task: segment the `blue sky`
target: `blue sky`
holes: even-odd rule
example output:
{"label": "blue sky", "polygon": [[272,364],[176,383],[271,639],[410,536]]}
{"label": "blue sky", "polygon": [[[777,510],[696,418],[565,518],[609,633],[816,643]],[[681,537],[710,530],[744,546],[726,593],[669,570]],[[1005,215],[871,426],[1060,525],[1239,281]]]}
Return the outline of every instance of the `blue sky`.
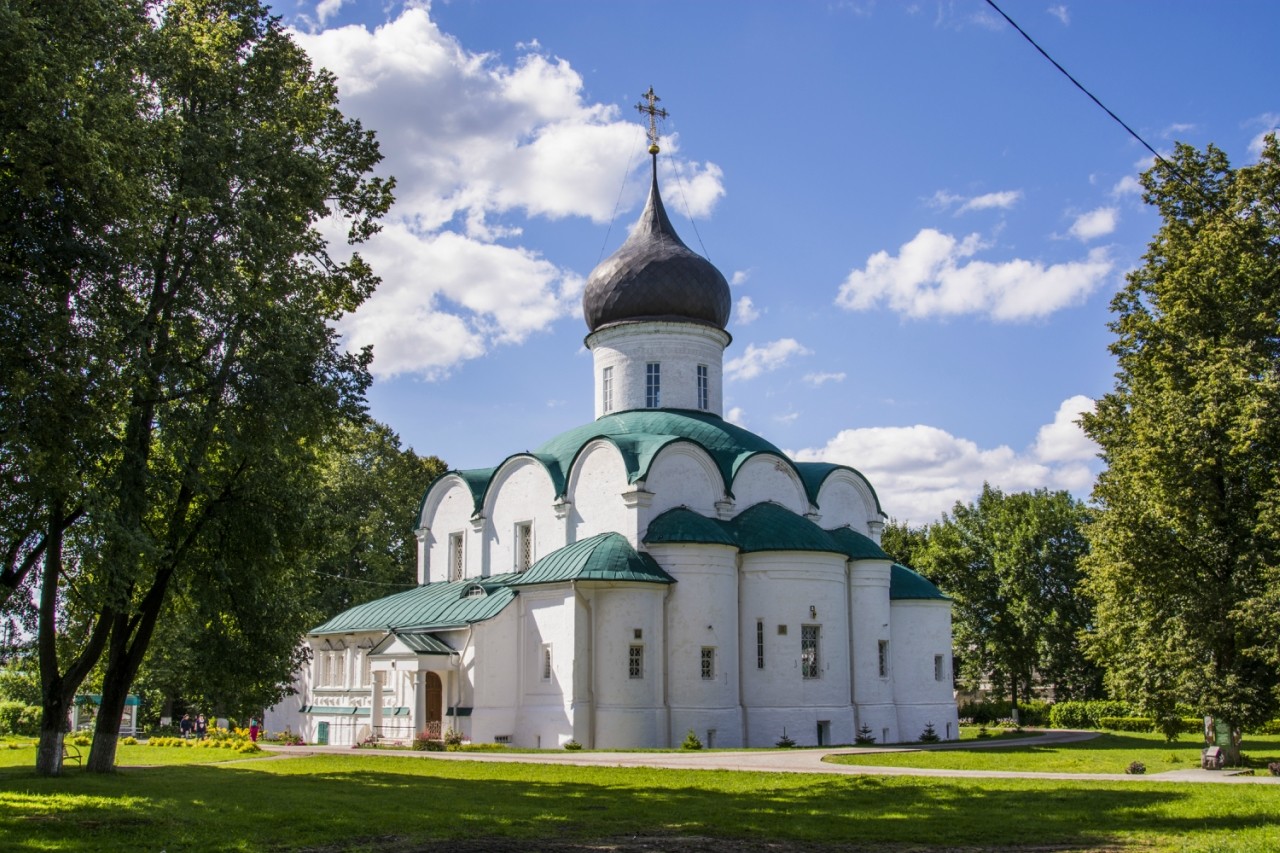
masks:
{"label": "blue sky", "polygon": [[[889,516],[921,524],[976,496],[984,480],[1011,491],[1045,486],[1087,496],[1099,462],[1073,421],[1113,384],[1108,302],[1158,226],[1135,181],[1151,156],[980,0],[941,2],[650,2],[472,0],[426,3],[279,0],[274,6],[316,62],[336,73],[344,110],[378,133],[399,198],[380,236],[360,250],[384,279],[378,293],[340,327],[350,345],[375,345],[371,413],[397,430],[406,444],[460,468],[489,466],[592,418],[592,386],[579,294],[592,268],[622,243],[642,204],[648,169],[642,121],[634,106],[652,85],[667,109],[660,177],[668,210],[686,243],[712,260],[732,283],[734,341],[726,353],[725,415],[802,459],[852,464],[871,479]],[[1158,150],[1214,142],[1238,165],[1255,161],[1262,134],[1280,123],[1274,40],[1280,29],[1280,2],[1161,0],[1066,2],[1002,0],[1000,6],[1091,91]]]}

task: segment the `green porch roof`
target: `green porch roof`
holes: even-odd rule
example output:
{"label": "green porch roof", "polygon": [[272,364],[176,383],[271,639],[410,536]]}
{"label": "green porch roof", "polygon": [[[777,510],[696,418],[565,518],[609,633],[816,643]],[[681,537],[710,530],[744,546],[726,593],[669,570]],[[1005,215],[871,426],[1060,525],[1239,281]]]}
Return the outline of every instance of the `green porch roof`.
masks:
{"label": "green porch roof", "polygon": [[888,560],[892,558],[871,538],[848,527],[841,527],[826,532],[840,547],[841,551],[849,556],[851,560],[874,559]]}
{"label": "green porch roof", "polygon": [[843,549],[821,528],[813,522],[777,504],[766,502],[752,506],[726,523],[741,551],[747,553],[766,551],[799,551],[843,553]]}
{"label": "green porch roof", "polygon": [[709,544],[737,546],[736,540],[720,520],[706,517],[685,507],[677,507],[663,513],[650,522],[644,540],[645,544],[683,543],[694,544]]}
{"label": "green porch roof", "polygon": [[435,634],[428,632],[404,632],[394,631],[369,651],[371,655],[380,654],[397,639],[409,649],[417,654],[440,655],[448,655],[457,651]]}

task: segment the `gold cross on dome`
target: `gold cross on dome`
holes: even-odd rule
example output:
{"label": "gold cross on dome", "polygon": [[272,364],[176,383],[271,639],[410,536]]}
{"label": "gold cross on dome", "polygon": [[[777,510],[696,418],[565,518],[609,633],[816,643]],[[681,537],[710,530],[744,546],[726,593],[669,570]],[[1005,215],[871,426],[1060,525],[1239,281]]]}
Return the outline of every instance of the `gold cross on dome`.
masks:
{"label": "gold cross on dome", "polygon": [[640,113],[649,115],[649,127],[647,133],[650,144],[650,153],[654,154],[658,153],[658,145],[659,135],[657,125],[657,118],[667,119],[669,113],[664,109],[655,106],[661,100],[655,93],[651,85],[649,90],[641,96],[648,102],[635,105]]}

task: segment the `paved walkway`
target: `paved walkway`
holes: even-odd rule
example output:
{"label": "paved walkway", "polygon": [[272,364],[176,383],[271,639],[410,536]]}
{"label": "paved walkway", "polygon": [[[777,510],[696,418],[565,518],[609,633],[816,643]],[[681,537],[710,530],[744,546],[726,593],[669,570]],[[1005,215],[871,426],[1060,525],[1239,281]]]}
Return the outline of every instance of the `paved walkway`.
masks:
{"label": "paved walkway", "polygon": [[[835,775],[881,775],[968,778],[1011,778],[1064,780],[1098,780],[1136,782],[1201,782],[1235,784],[1280,784],[1280,777],[1272,777],[1264,770],[1258,775],[1243,775],[1236,771],[1211,771],[1194,768],[1147,775],[1009,771],[964,770],[840,764],[822,761],[827,755],[901,753],[903,748],[867,747],[846,747],[829,749],[786,749],[747,751],[615,752],[435,752],[360,750],[359,755],[412,757],[430,760],[555,764],[575,766],[603,766],[830,774]],[[1076,742],[1096,738],[1097,731],[1048,730],[1031,738],[941,744],[919,748],[925,750],[977,749]],[[279,755],[354,754],[352,747],[324,746],[286,747],[263,744],[266,749]]]}

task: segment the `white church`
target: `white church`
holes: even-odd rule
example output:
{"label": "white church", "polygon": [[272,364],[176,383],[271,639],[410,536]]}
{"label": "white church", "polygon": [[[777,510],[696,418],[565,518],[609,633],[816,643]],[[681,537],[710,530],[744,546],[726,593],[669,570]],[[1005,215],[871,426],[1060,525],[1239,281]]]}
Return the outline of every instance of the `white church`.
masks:
{"label": "white church", "polygon": [[267,715],[268,728],[290,726],[310,742],[351,745],[371,736],[408,742],[416,733],[457,731],[466,740],[555,749],[570,741],[595,749],[678,746],[692,730],[706,747],[771,747],[785,735],[800,745],[849,744],[860,730],[882,743],[918,740],[928,724],[944,739],[959,737],[953,696],[950,601],[926,579],[893,561],[878,545],[885,517],[871,484],[855,469],[831,463],[795,463],[769,441],[722,419],[722,366],[731,302],[726,278],[711,263],[682,244],[664,210],[657,183],[657,140],[652,134],[653,182],[645,209],[626,242],[591,273],[582,300],[592,361],[596,419],[486,469],[449,471],[428,486],[419,509],[418,587],[340,612],[308,634],[313,659],[296,683],[300,692]]}

